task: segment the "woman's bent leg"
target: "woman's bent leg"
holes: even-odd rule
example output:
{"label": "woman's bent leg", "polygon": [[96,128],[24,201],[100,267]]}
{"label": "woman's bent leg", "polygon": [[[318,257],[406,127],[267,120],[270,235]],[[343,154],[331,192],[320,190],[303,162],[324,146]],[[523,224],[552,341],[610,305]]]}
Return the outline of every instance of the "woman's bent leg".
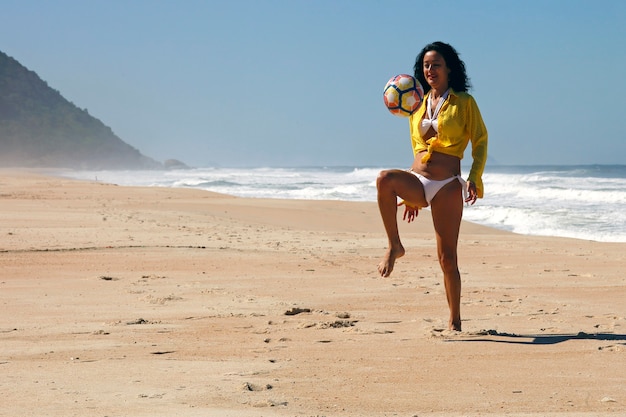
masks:
{"label": "woman's bent leg", "polygon": [[458,240],[463,208],[461,185],[458,181],[453,181],[440,190],[431,203],[431,208],[437,243],[438,258],[443,272],[446,294],[450,312],[449,329],[461,331],[460,301],[461,297],[461,280],[458,267],[457,252]]}
{"label": "woman's bent leg", "polygon": [[423,187],[420,181],[412,174],[406,171],[398,170],[387,170],[381,172],[377,178],[378,202],[379,208],[388,240],[388,248],[382,260],[378,266],[379,273],[384,277],[388,277],[394,268],[395,260],[404,255],[405,251],[400,239],[397,220],[397,196],[410,203],[420,207],[426,206]]}

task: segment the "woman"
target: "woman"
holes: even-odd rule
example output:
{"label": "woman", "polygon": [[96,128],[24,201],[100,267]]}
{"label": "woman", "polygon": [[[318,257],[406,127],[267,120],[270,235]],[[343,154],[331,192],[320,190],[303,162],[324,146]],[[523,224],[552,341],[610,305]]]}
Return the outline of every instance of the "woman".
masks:
{"label": "woman", "polygon": [[[460,299],[461,295],[461,282],[457,259],[457,246],[464,202],[474,204],[476,199],[483,196],[483,186],[481,178],[487,157],[487,131],[475,101],[467,92],[470,86],[463,62],[454,48],[446,43],[435,42],[426,46],[417,57],[414,68],[415,78],[424,86],[425,96],[422,106],[409,118],[414,160],[410,170],[383,170],[377,179],[378,203],[388,240],[388,249],[378,267],[381,276],[388,277],[393,269],[395,261],[406,253],[399,236],[397,220],[397,206],[405,204],[404,219],[410,223],[418,214],[419,209],[430,205],[436,237],[438,258],[443,272],[446,294],[450,311],[449,330],[461,331]],[[467,181],[462,180],[460,163],[466,147],[471,140],[473,162]],[[404,201],[397,205],[397,197]]]}

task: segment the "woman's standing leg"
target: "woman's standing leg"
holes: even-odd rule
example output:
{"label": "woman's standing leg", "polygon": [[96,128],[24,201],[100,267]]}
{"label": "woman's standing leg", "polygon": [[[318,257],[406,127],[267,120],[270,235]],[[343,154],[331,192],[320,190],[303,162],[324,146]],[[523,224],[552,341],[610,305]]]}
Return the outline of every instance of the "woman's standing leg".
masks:
{"label": "woman's standing leg", "polygon": [[438,258],[443,272],[446,294],[450,312],[449,329],[461,331],[460,301],[461,297],[461,280],[458,267],[457,250],[459,233],[463,210],[462,189],[460,182],[455,180],[443,187],[431,201],[431,209],[434,227],[436,235]]}
{"label": "woman's standing leg", "polygon": [[414,175],[406,171],[400,170],[387,170],[381,172],[377,178],[378,202],[380,212],[388,239],[388,249],[378,267],[379,272],[383,277],[387,277],[391,274],[396,259],[404,255],[405,251],[400,239],[397,220],[397,196],[415,206],[422,207],[427,205],[425,199],[423,185]]}

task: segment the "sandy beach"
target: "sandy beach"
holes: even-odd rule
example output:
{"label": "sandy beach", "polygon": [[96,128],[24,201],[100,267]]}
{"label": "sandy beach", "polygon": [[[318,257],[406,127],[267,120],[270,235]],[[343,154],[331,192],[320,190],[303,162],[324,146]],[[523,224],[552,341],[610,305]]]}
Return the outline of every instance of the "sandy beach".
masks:
{"label": "sandy beach", "polygon": [[625,416],[626,408],[626,244],[516,235],[468,223],[462,225],[459,253],[463,287],[463,332],[446,332],[448,313],[429,212],[424,210],[415,224],[400,224],[407,254],[398,261],[391,278],[379,278],[376,267],[387,243],[375,203],[246,199],[187,189],[123,187],[99,182],[75,181],[37,173],[4,170],[0,172],[0,389],[0,416],[488,416]]}

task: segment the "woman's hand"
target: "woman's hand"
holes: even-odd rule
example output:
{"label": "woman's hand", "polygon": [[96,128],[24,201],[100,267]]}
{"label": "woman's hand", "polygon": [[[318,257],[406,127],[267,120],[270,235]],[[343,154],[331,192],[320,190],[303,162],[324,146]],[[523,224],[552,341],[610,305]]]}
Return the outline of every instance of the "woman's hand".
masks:
{"label": "woman's hand", "polygon": [[467,192],[467,196],[465,200],[463,200],[471,205],[475,203],[478,197],[476,186],[473,182],[469,181],[466,182]]}
{"label": "woman's hand", "polygon": [[398,203],[398,207],[402,205],[406,206],[405,207],[405,210],[403,216],[403,220],[405,220],[409,223],[410,223],[415,220],[419,213],[419,208],[417,207],[409,206],[405,201]]}

